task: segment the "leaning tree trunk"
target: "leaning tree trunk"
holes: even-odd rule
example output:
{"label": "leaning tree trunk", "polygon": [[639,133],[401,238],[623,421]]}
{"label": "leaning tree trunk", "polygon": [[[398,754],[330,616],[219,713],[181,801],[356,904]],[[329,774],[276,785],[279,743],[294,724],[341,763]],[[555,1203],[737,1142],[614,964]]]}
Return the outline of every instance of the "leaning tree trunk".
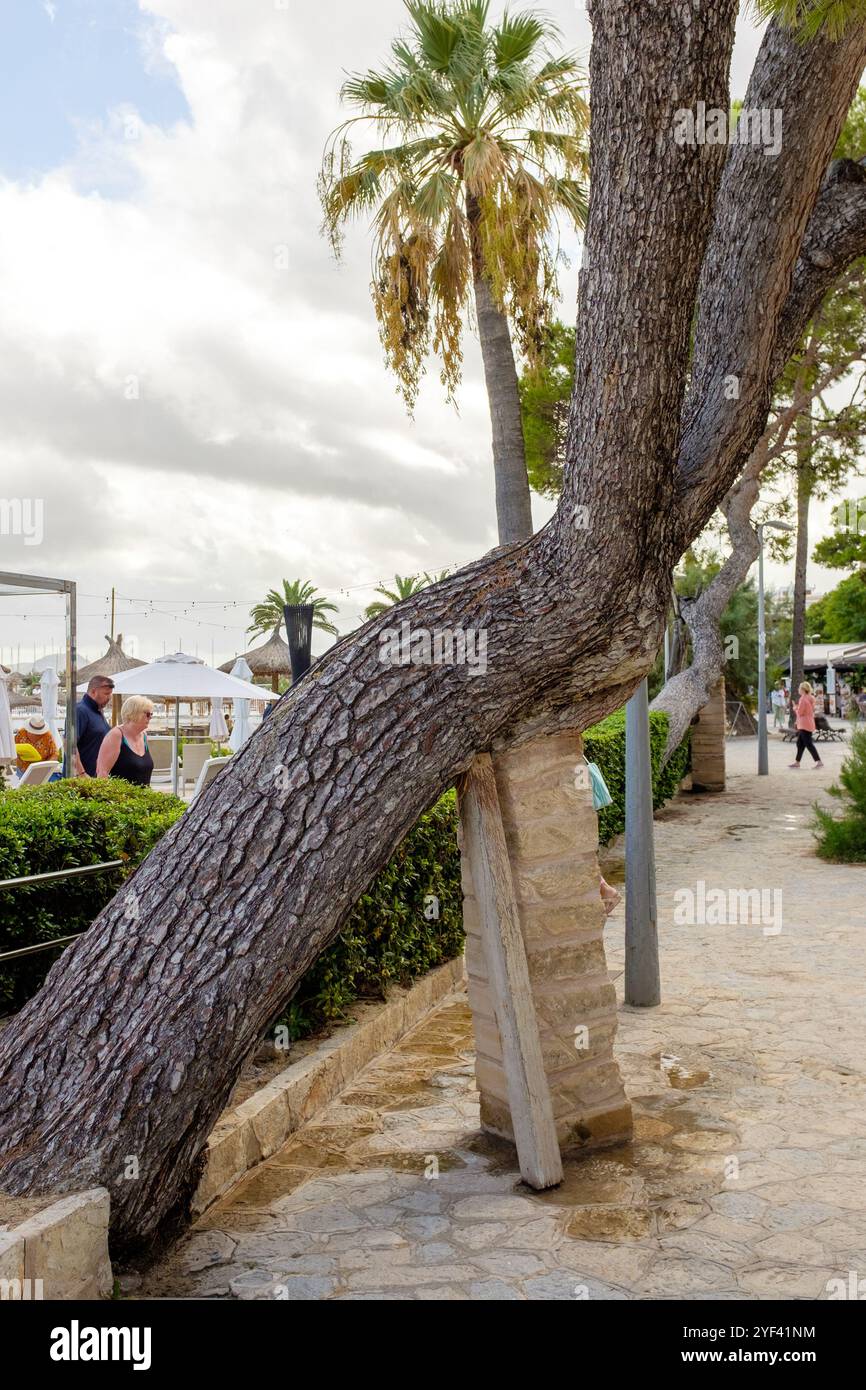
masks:
{"label": "leaning tree trunk", "polygon": [[[700,597],[675,601],[679,616],[675,630],[685,625],[692,643],[692,663],[672,662],[672,673],[652,704],[653,709],[666,711],[670,719],[663,763],[667,762],[724,671],[727,657],[719,632],[719,622],[737,587],[745,581],[759,550],[757,534],[751,523],[751,513],[759,498],[761,479],[768,464],[784,454],[791,429],[811,429],[811,402],[841,378],[859,355],[859,348],[818,376],[815,372],[814,319],[811,340],[802,356],[792,402],[767,426],[736,483],[720,505],[727,521],[731,550],[721,569]],[[838,161],[832,167],[824,188],[835,190],[849,182],[864,183],[862,167],[850,161]],[[866,225],[861,224],[855,244],[866,252]],[[857,172],[852,180],[846,180],[838,165],[849,166]],[[774,374],[782,364],[777,346],[774,356]],[[802,579],[805,588],[805,560],[807,548],[804,543],[802,555]],[[801,532],[806,536],[808,515],[808,497]],[[825,250],[820,257],[822,266],[832,258]],[[837,261],[840,280],[846,264]],[[832,283],[824,293],[832,293]]]}
{"label": "leaning tree trunk", "polygon": [[812,444],[812,421],[810,412],[805,412],[798,417],[796,428],[797,446],[796,480],[797,484],[797,524],[791,648],[791,677],[790,694],[792,702],[796,702],[799,686],[804,681],[804,646],[806,639],[806,599],[808,548],[808,520],[812,489],[811,448]]}
{"label": "leaning tree trunk", "polygon": [[[660,642],[674,564],[734,482],[765,423],[774,345],[800,247],[829,159],[866,58],[866,24],[854,25],[839,42],[804,45],[773,25],[765,36],[748,95],[752,107],[784,105],[790,124],[777,160],[743,147],[679,146],[671,137],[676,109],[701,102],[726,111],[736,0],[606,1],[593,5],[591,176],[586,268],[580,277],[575,393],[562,501],[554,520],[530,541],[497,552],[408,600],[341,641],[294,687],[221,775],[162,840],[85,935],[59,958],[42,989],[0,1036],[0,1187],[14,1193],[105,1184],[111,1191],[114,1250],[146,1245],[183,1215],[207,1136],[246,1057],[299,978],[338,932],[355,902],[419,815],[496,738],[578,717],[587,722],[622,704],[650,668]],[[486,662],[430,662],[429,635],[457,629],[486,639]],[[415,639],[404,664],[389,632],[404,619]],[[735,408],[724,395],[724,375],[737,370],[743,386]],[[690,392],[685,392],[696,297],[699,303]],[[798,303],[808,304],[808,272],[797,286]]]}
{"label": "leaning tree trunk", "polygon": [[[664,755],[665,764],[679,746],[688,728],[698,713],[707,706],[723,675],[726,659],[724,639],[720,626],[722,616],[735,591],[744,580],[758,553],[757,536],[750,522],[750,515],[759,493],[759,475],[743,477],[723,502],[732,549],[724,564],[707,588],[696,598],[679,598],[679,613],[691,638],[692,658],[688,666],[672,675],[652,702],[651,709],[668,714],[668,731]],[[724,721],[722,721],[722,741],[724,737]]]}
{"label": "leaning tree trunk", "polygon": [[518,381],[508,317],[496,304],[484,267],[479,238],[479,210],[477,201],[471,194],[467,196],[467,216],[470,232],[476,313],[491,420],[497,519],[500,545],[526,540],[533,532],[530,491],[527,472]]}

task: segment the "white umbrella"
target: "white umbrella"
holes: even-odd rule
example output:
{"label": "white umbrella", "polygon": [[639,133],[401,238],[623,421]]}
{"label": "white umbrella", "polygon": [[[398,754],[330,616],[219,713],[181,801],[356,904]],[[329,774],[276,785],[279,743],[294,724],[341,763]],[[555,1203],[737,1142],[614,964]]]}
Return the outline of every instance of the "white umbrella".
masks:
{"label": "white umbrella", "polygon": [[7,676],[0,670],[0,759],[16,759],[15,745],[7,681]]}
{"label": "white umbrella", "polygon": [[112,676],[115,692],[124,695],[138,694],[184,700],[227,699],[266,699],[268,694],[259,687],[201,664],[175,663],[172,658],[165,658]]}
{"label": "white umbrella", "polygon": [[115,692],[122,695],[141,694],[153,697],[167,697],[175,700],[175,737],[172,774],[172,787],[176,794],[178,787],[179,702],[204,699],[262,699],[261,688],[208,667],[195,659],[179,653],[142,666],[122,672],[113,677]]}
{"label": "white umbrella", "polygon": [[223,710],[222,700],[212,701],[211,717],[209,728],[209,736],[211,740],[221,743],[228,737],[228,729]]}
{"label": "white umbrella", "polygon": [[[237,752],[250,735],[249,716],[250,705],[248,700],[236,699],[233,704],[234,714],[234,722],[232,731],[229,741],[229,746],[233,752]],[[230,674],[236,679],[250,681],[252,673],[247,661],[241,656],[235,661]]]}
{"label": "white umbrella", "polygon": [[56,670],[52,667],[47,667],[42,671],[39,683],[42,709],[42,715],[56,744],[59,742],[59,737],[57,723],[57,695],[59,684],[59,680]]}

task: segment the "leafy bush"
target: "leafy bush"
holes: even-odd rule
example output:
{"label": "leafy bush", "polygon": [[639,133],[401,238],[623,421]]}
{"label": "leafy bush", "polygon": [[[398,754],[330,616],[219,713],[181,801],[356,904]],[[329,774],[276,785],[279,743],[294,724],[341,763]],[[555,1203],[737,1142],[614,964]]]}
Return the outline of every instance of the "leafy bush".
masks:
{"label": "leafy bush", "polygon": [[450,791],[419,820],[354,909],[340,935],[301,980],[297,993],[280,1020],[292,1038],[305,1037],[344,1015],[347,1008],[358,997],[382,998],[388,985],[407,981],[458,955],[463,948],[462,903],[455,792]]}
{"label": "leafy bush", "polygon": [[[84,931],[123,881],[186,807],[170,795],[120,782],[77,779],[0,794],[0,878],[11,878],[121,858],[127,862],[123,869],[0,892],[0,952]],[[356,997],[382,996],[390,982],[404,982],[461,953],[463,940],[459,858],[456,834],[456,799],[452,791],[419,820],[351,914],[342,934],[305,975],[284,1018],[294,1038],[306,1035],[341,1017]],[[48,951],[0,966],[0,1013],[19,1007],[41,984],[57,953]]]}
{"label": "leafy bush", "polygon": [[[120,781],[80,778],[0,793],[0,880],[122,859],[125,867],[106,872],[0,891],[0,953],[84,931],[134,868],[184,810],[184,802],[171,796]],[[0,1011],[18,1007],[37,990],[57,955],[47,951],[0,965]]]}
{"label": "leafy bush", "polygon": [[866,728],[857,728],[852,732],[849,753],[842,765],[838,785],[831,786],[828,791],[842,803],[842,815],[838,818],[816,805],[814,809],[818,856],[834,862],[866,863]]}
{"label": "leafy bush", "polygon": [[[599,840],[601,845],[607,844],[625,829],[625,711],[614,714],[587,730],[584,736],[585,757],[600,767],[614,803],[599,813]],[[668,733],[668,715],[662,711],[650,712],[650,748],[652,771],[654,808],[658,809],[674,796],[690,765],[690,741],[686,736],[663,770],[661,764]]]}

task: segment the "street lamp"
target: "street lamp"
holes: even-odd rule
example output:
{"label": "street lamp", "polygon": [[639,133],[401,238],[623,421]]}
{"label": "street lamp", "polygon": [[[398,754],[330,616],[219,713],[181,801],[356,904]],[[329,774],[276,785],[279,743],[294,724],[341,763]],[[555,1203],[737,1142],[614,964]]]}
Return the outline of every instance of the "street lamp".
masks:
{"label": "street lamp", "polygon": [[768,744],[766,698],[766,642],[764,596],[763,542],[763,534],[766,527],[788,532],[794,529],[790,524],[780,521],[768,520],[756,526],[759,544],[758,615],[758,775],[768,775]]}

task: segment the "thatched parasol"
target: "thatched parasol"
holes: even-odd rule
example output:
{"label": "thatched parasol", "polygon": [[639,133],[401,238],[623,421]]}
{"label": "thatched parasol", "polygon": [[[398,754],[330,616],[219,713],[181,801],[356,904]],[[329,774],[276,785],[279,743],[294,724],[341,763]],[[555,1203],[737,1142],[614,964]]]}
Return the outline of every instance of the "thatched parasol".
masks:
{"label": "thatched parasol", "polygon": [[122,649],[122,634],[118,634],[116,641],[107,635],[108,648],[104,656],[76,671],[76,684],[86,683],[95,676],[102,675],[111,677],[127,670],[145,665],[143,661],[126,655]]}
{"label": "thatched parasol", "polygon": [[39,697],[11,691],[9,693],[10,706],[13,710],[30,709],[41,709],[41,700]]}
{"label": "thatched parasol", "polygon": [[[270,677],[272,692],[279,693],[279,675],[291,675],[291,660],[289,646],[280,636],[280,626],[277,625],[268,641],[261,646],[250,650],[242,654],[248,664],[254,678],[261,677]],[[220,670],[229,673],[237,657],[234,657],[220,666]]]}

